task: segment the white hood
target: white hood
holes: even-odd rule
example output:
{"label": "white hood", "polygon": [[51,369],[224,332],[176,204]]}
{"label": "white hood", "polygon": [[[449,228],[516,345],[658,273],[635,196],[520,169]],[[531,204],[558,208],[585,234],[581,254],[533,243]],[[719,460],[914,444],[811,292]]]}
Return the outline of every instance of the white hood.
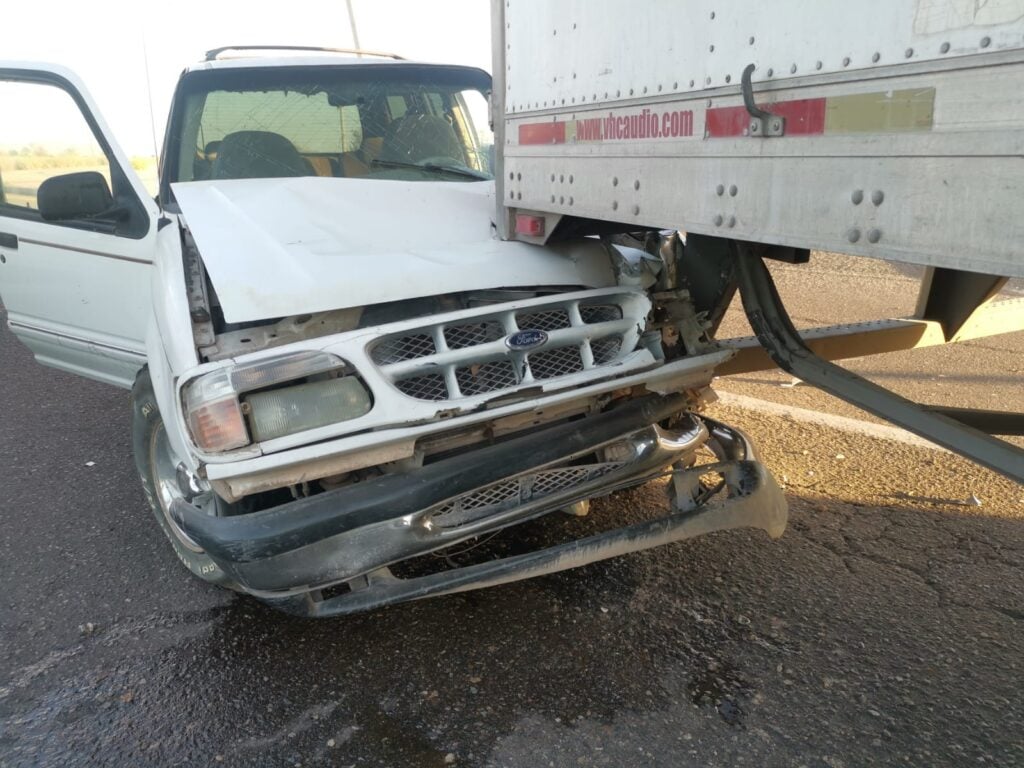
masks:
{"label": "white hood", "polygon": [[492,223],[494,215],[494,182],[417,182],[305,177],[299,178],[191,182],[173,185],[173,190],[219,298],[227,322],[236,323],[462,291],[504,287],[565,286],[603,287],[616,284],[609,259],[597,242],[564,250],[497,240]]}

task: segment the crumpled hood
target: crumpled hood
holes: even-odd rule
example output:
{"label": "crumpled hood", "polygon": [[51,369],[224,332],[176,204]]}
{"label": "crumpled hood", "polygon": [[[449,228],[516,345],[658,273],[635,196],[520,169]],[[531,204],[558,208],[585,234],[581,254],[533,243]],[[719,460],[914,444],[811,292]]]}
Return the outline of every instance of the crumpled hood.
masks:
{"label": "crumpled hood", "polygon": [[220,301],[226,321],[234,323],[359,306],[437,294],[502,287],[565,286],[605,287],[616,283],[608,257],[598,242],[551,248],[497,240],[494,228],[494,182],[418,182],[305,177],[301,178],[210,181],[173,184],[173,190]]}

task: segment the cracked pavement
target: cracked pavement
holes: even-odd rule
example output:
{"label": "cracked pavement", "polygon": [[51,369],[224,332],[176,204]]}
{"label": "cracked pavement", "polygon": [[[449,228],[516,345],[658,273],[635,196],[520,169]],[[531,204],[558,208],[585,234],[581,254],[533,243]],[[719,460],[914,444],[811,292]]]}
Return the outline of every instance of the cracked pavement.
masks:
{"label": "cracked pavement", "polygon": [[[712,406],[715,417],[746,429],[788,492],[791,526],[778,542],[754,531],[726,532],[532,581],[335,620],[300,621],[195,580],[178,564],[153,520],[131,469],[127,394],[38,367],[5,329],[0,332],[0,471],[5,523],[0,541],[0,766],[188,765],[487,766],[723,766],[1024,765],[1024,585],[1024,488],[949,454],[726,405]],[[633,520],[664,505],[664,489],[654,483],[594,503],[592,518]],[[806,389],[784,390],[770,377],[765,385],[721,381],[721,388],[755,394],[796,392],[806,407],[827,407]],[[588,525],[587,519],[557,518],[549,526]],[[972,493],[983,501],[979,508],[963,503]]]}

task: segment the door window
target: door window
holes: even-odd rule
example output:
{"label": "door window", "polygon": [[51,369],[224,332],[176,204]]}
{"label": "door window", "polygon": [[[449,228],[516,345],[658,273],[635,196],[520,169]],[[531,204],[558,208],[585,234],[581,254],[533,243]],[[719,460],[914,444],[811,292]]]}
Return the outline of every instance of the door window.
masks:
{"label": "door window", "polygon": [[0,215],[42,221],[51,224],[138,238],[148,230],[149,220],[139,201],[84,115],[80,106],[70,93],[55,83],[32,80],[0,80]]}
{"label": "door window", "polygon": [[67,92],[53,85],[30,82],[4,81],[0,83],[0,112],[4,117],[0,122],[0,171],[2,178],[4,205],[38,210],[37,193],[41,183],[51,177],[75,172],[92,171],[99,172],[110,186],[110,163],[77,105]]}

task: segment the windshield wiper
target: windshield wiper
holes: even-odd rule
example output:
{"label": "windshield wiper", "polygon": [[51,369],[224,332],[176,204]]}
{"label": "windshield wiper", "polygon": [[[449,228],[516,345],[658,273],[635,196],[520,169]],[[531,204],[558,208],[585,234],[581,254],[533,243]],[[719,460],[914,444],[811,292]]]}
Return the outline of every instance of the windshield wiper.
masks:
{"label": "windshield wiper", "polygon": [[434,172],[447,173],[465,178],[477,180],[489,180],[492,176],[465,167],[453,166],[427,162],[423,163],[418,163],[377,159],[373,161],[373,165],[388,168],[424,170]]}

